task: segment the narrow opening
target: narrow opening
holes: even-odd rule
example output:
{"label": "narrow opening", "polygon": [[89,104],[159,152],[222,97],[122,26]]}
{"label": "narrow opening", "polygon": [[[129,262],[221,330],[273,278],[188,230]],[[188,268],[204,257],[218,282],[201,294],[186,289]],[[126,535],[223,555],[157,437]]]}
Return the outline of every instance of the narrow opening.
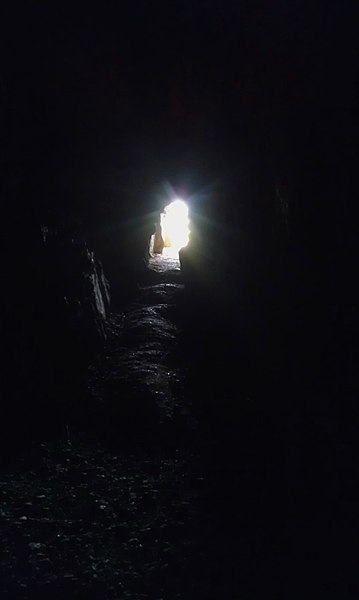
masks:
{"label": "narrow opening", "polygon": [[160,216],[160,222],[156,224],[156,231],[151,240],[151,249],[153,254],[161,254],[165,257],[178,259],[179,254],[179,250],[187,245],[189,240],[189,227],[188,208],[185,202],[179,199],[176,199],[164,208]]}

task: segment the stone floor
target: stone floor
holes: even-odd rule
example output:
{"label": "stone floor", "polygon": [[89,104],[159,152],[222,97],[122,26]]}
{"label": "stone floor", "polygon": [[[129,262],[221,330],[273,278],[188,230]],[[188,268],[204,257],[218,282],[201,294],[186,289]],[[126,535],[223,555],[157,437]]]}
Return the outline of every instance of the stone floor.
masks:
{"label": "stone floor", "polygon": [[[138,296],[121,314],[113,315],[111,322],[112,331],[106,351],[89,370],[87,399],[90,407],[98,407],[86,420],[87,434],[83,434],[80,423],[73,424],[62,441],[33,445],[0,479],[1,513],[0,547],[1,563],[0,580],[1,598],[82,598],[118,599],[200,598],[205,581],[204,521],[200,508],[206,489],[204,467],[191,440],[194,424],[184,400],[183,373],[177,363],[179,322],[176,312],[177,297],[184,291],[179,279],[179,262],[171,259],[152,259],[150,267],[155,280],[140,285]],[[108,419],[101,421],[107,438],[90,440],[89,430],[98,435],[99,422],[91,423],[102,409],[120,422],[118,427],[109,426]],[[173,420],[181,425],[172,427]]]}
{"label": "stone floor", "polygon": [[[110,320],[108,345],[89,370],[86,395],[72,401],[81,407],[60,441],[33,445],[0,475],[0,599],[12,599],[191,600],[256,600],[260,598],[291,600],[306,598],[358,599],[355,546],[359,523],[350,501],[353,497],[351,470],[356,458],[348,452],[355,427],[340,434],[340,420],[322,412],[315,417],[311,395],[301,406],[310,406],[313,414],[300,417],[284,412],[285,402],[278,402],[279,391],[262,385],[241,357],[238,339],[192,311],[183,287],[178,261],[154,257],[144,281],[139,282],[137,297]],[[339,455],[332,439],[344,441]]]}

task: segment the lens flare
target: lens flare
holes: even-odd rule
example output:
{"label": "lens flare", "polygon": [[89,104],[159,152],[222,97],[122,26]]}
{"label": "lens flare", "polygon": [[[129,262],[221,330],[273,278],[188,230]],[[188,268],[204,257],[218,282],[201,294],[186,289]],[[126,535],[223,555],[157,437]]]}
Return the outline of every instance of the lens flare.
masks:
{"label": "lens flare", "polygon": [[163,255],[173,258],[178,258],[178,254],[179,250],[187,245],[189,240],[189,230],[188,207],[182,200],[178,199],[167,206],[161,216],[161,221],[162,235],[164,242],[164,246]]}

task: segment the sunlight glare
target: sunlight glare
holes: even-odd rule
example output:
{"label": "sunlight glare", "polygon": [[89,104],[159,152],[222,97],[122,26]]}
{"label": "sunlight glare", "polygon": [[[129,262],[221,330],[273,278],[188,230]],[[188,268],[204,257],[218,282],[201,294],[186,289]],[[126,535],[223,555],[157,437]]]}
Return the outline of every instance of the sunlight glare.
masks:
{"label": "sunlight glare", "polygon": [[182,200],[178,199],[166,206],[161,216],[161,220],[162,234],[165,246],[164,248],[163,255],[173,258],[178,258],[178,254],[179,250],[187,245],[189,240],[189,230],[188,207]]}

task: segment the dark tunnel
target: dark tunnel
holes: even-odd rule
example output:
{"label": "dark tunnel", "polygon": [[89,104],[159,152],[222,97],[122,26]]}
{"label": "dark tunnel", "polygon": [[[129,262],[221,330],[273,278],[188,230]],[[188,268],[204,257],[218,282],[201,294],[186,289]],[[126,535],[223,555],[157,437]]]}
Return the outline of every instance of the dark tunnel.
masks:
{"label": "dark tunnel", "polygon": [[1,342],[0,597],[5,599],[76,598],[171,600],[358,598],[358,339],[356,118],[358,37],[356,2],[204,1],[139,1],[66,8],[65,4],[6,3],[1,20],[0,120],[1,258]]}

